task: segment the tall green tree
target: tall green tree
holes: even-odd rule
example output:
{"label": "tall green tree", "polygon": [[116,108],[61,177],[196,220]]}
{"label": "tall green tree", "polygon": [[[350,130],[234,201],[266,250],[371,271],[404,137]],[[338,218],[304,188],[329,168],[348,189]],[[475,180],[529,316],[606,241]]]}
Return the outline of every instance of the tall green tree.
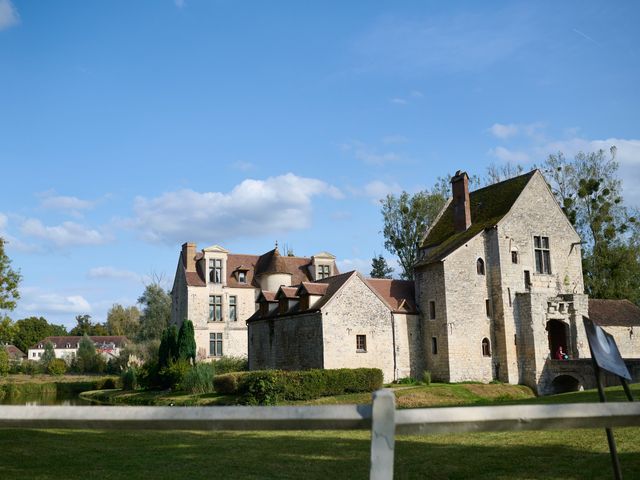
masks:
{"label": "tall green tree", "polygon": [[52,343],[48,341],[47,343],[46,341],[44,351],[41,358],[40,359],[40,363],[46,368],[49,364],[52,361],[56,358],[55,356],[55,352],[54,347]]}
{"label": "tall green tree", "polygon": [[45,318],[41,317],[29,317],[15,322],[14,345],[24,352],[30,347],[40,341],[49,336],[59,336],[68,334],[63,326],[49,324]]}
{"label": "tall green tree", "polygon": [[622,196],[621,180],[618,176],[618,166],[615,147],[611,147],[608,153],[603,150],[595,152],[580,152],[571,160],[567,160],[562,153],[549,156],[542,167],[548,182],[559,203],[583,240],[583,268],[586,292],[593,298],[626,298],[640,305],[640,244],[636,241],[637,217],[625,206]]}
{"label": "tall green tree", "polygon": [[13,344],[16,330],[15,326],[11,319],[7,316],[2,316],[4,317],[0,317],[0,344]]}
{"label": "tall green tree", "polygon": [[402,269],[401,276],[405,279],[413,279],[413,267],[417,260],[418,246],[424,235],[444,205],[446,198],[437,187],[432,192],[426,191],[419,192],[412,195],[404,191],[398,196],[390,194],[382,201],[383,233],[385,240],[384,244],[386,249],[397,256]]}
{"label": "tall green tree", "polygon": [[380,254],[378,256],[374,256],[372,260],[372,269],[370,273],[370,277],[373,278],[389,279],[392,278],[393,269],[387,263],[386,259]]}
{"label": "tall green tree", "polygon": [[119,304],[114,304],[108,312],[106,325],[110,335],[121,335],[126,336],[131,339],[135,338],[140,327],[140,311],[136,306],[125,307]]}
{"label": "tall green tree", "polygon": [[196,354],[196,347],[193,323],[189,320],[185,319],[182,324],[178,334],[178,357],[189,361],[193,364],[195,364]]}
{"label": "tall green tree", "polygon": [[79,372],[92,372],[96,369],[98,355],[93,341],[85,333],[80,341],[75,361],[76,367]]}
{"label": "tall green tree", "polygon": [[70,335],[77,336],[89,335],[90,336],[99,336],[110,335],[106,326],[100,323],[93,323],[91,316],[87,314],[82,315],[77,315],[75,319],[77,324],[69,333]]}
{"label": "tall green tree", "polygon": [[142,305],[142,314],[140,320],[140,328],[137,337],[139,341],[144,341],[160,339],[163,331],[168,326],[171,312],[171,298],[157,281],[146,286],[142,295],[137,301]]}
{"label": "tall green tree", "polygon": [[5,252],[5,240],[0,236],[0,310],[12,310],[16,308],[17,301],[20,297],[18,287],[21,280],[21,276],[19,272],[12,269],[11,265],[11,261]]}

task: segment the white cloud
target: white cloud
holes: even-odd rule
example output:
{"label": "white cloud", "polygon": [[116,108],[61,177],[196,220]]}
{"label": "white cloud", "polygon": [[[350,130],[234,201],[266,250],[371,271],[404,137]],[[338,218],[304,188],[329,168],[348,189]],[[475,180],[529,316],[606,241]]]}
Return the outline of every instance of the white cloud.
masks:
{"label": "white cloud", "polygon": [[140,196],[134,200],[135,217],[129,224],[140,231],[144,239],[151,242],[178,243],[189,240],[219,243],[244,236],[272,234],[307,228],[311,225],[312,199],[317,196],[327,196],[338,199],[344,197],[339,189],[317,179],[300,177],[290,173],[261,180],[246,179],[228,193],[214,192],[198,192],[187,189],[165,193],[158,197],[149,199]]}
{"label": "white cloud", "polygon": [[357,160],[361,161],[366,164],[380,166],[388,163],[392,163],[401,160],[401,156],[397,153],[391,151],[381,152],[359,141],[351,141],[341,145],[342,151],[351,152]]}
{"label": "white cloud", "polygon": [[410,93],[411,96],[415,98],[423,98],[424,96],[424,95],[421,91],[417,90],[412,90]]}
{"label": "white cloud", "polygon": [[0,0],[0,31],[7,29],[19,23],[20,19],[18,12],[10,0]]}
{"label": "white cloud", "polygon": [[115,279],[135,281],[140,281],[144,278],[142,276],[134,272],[109,266],[101,266],[90,269],[87,275],[89,278],[96,279]]}
{"label": "white cloud", "polygon": [[501,146],[497,147],[489,150],[489,154],[505,162],[510,163],[518,164],[527,163],[530,161],[529,156],[525,152],[515,151],[510,150]]}
{"label": "white cloud", "polygon": [[50,191],[49,192],[45,192],[39,195],[41,198],[41,207],[45,209],[64,212],[76,216],[81,216],[81,212],[93,208],[96,202],[85,200],[72,196],[67,196],[55,195],[55,192]]}
{"label": "white cloud", "polygon": [[344,273],[349,271],[356,270],[363,274],[363,275],[368,276],[371,270],[371,259],[367,260],[362,259],[358,258],[354,258],[350,259],[337,259],[336,262],[340,271],[340,272]]}
{"label": "white cloud", "polygon": [[490,127],[489,130],[495,137],[502,139],[506,139],[510,137],[515,136],[518,132],[518,126],[513,124],[504,125],[503,124],[496,123]]}
{"label": "white cloud", "polygon": [[400,185],[394,182],[392,183],[387,183],[380,180],[376,180],[371,182],[370,182],[363,187],[363,191],[364,195],[370,198],[375,205],[379,204],[380,200],[384,199],[388,194],[394,194],[398,193],[402,191]]}
{"label": "white cloud", "polygon": [[44,240],[55,247],[61,248],[79,245],[97,245],[107,243],[110,239],[108,236],[95,229],[73,222],[68,221],[56,226],[47,226],[37,219],[27,219],[22,222],[20,229],[23,235],[34,237]]}
{"label": "white cloud", "polygon": [[84,314],[89,313],[93,310],[90,304],[82,295],[62,295],[55,293],[45,293],[33,288],[27,288],[22,291],[23,297],[20,303],[23,310],[41,315],[61,313],[68,314]]}
{"label": "white cloud", "polygon": [[4,231],[8,224],[8,217],[2,213],[0,211],[0,233],[1,235]]}
{"label": "white cloud", "polygon": [[186,6],[186,0],[174,0],[174,2],[177,8],[181,9]]}
{"label": "white cloud", "polygon": [[397,97],[390,99],[390,102],[394,104],[401,105],[405,105],[408,103],[407,100],[406,100],[402,98]]}

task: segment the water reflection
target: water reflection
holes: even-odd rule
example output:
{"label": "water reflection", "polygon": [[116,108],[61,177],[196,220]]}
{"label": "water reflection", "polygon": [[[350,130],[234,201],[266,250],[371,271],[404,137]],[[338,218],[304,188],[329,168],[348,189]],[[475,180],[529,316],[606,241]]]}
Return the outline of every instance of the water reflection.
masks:
{"label": "water reflection", "polygon": [[91,405],[92,403],[75,396],[60,397],[54,394],[41,394],[39,395],[8,395],[4,398],[0,400],[0,404],[5,405],[45,406],[46,405],[68,406]]}

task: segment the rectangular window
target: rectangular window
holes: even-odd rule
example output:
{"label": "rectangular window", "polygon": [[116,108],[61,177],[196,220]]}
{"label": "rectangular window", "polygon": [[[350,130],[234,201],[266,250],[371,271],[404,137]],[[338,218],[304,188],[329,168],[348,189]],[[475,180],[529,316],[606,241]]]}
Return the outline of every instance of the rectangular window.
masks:
{"label": "rectangular window", "polygon": [[319,265],[318,270],[318,279],[322,279],[326,278],[330,276],[330,266],[328,265]]}
{"label": "rectangular window", "polygon": [[232,321],[237,321],[237,297],[235,296],[229,296],[229,320]]}
{"label": "rectangular window", "polygon": [[432,354],[436,355],[438,352],[437,338],[436,337],[432,337],[431,342],[431,346]]}
{"label": "rectangular window", "polygon": [[222,333],[210,333],[210,351],[209,355],[218,357],[223,355],[223,346]]}
{"label": "rectangular window", "polygon": [[241,271],[239,272],[238,273],[238,282],[241,283],[246,283],[246,272],[242,271]]}
{"label": "rectangular window", "polygon": [[512,306],[512,302],[511,291],[509,287],[508,290],[508,302],[509,306]]}
{"label": "rectangular window", "polygon": [[547,274],[551,274],[550,257],[549,238],[540,236],[534,236],[534,248],[536,268],[536,273]]}
{"label": "rectangular window", "polygon": [[515,264],[519,263],[518,262],[518,252],[516,251],[512,251],[511,254],[512,263]]}
{"label": "rectangular window", "polygon": [[209,296],[209,321],[222,321],[222,297],[217,295]]}
{"label": "rectangular window", "polygon": [[491,317],[491,309],[490,300],[486,298],[485,303],[486,315],[487,317]]}
{"label": "rectangular window", "polygon": [[436,308],[435,301],[430,301],[429,304],[429,318],[431,319],[435,319],[436,317]]}
{"label": "rectangular window", "polygon": [[222,283],[222,259],[210,259],[209,264],[210,274],[209,272],[210,277],[210,281],[214,283]]}
{"label": "rectangular window", "polygon": [[529,290],[531,286],[531,279],[530,272],[527,270],[525,270],[524,273],[524,277],[525,289]]}
{"label": "rectangular window", "polygon": [[366,352],[367,349],[366,344],[366,335],[356,335],[356,348],[357,352]]}

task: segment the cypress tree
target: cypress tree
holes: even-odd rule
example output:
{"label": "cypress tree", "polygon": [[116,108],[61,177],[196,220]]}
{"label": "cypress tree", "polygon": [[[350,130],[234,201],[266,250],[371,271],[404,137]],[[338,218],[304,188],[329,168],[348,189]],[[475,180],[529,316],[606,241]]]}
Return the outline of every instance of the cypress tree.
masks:
{"label": "cypress tree", "polygon": [[193,323],[189,320],[185,319],[180,329],[178,336],[178,355],[180,359],[184,359],[189,361],[193,364],[195,364],[196,348]]}

